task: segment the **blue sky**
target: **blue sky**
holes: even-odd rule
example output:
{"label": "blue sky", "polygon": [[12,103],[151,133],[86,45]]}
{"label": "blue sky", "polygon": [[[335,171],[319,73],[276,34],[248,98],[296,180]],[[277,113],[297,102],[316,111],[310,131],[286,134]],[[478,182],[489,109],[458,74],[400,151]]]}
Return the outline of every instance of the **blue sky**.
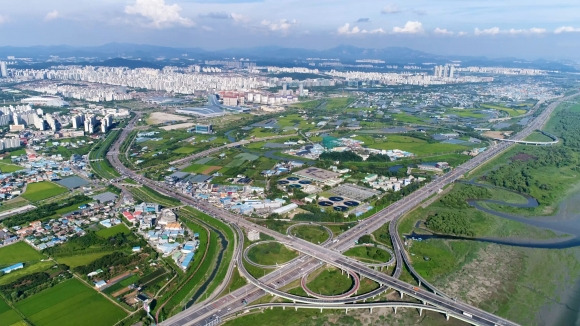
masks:
{"label": "blue sky", "polygon": [[110,42],[121,42],[216,49],[273,45],[322,49],[344,44],[366,47],[406,46],[412,48],[442,54],[501,56],[515,56],[525,58],[565,58],[580,59],[580,1],[491,0],[481,1],[453,0],[417,0],[395,1],[353,0],[96,0],[35,0],[13,1],[3,5],[0,11],[0,45],[98,45]]}

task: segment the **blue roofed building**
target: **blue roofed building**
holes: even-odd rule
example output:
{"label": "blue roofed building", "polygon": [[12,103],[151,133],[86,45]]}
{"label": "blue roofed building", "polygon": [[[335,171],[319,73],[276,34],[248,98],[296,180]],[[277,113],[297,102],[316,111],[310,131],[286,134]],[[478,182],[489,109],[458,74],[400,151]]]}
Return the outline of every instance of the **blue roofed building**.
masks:
{"label": "blue roofed building", "polygon": [[2,269],[0,271],[1,274],[6,274],[10,273],[15,270],[21,269],[24,267],[23,263],[18,263],[13,265],[12,265]]}
{"label": "blue roofed building", "polygon": [[192,261],[194,257],[194,252],[189,252],[191,253],[186,254],[181,263],[180,266],[183,270],[187,269],[187,268],[190,264]]}

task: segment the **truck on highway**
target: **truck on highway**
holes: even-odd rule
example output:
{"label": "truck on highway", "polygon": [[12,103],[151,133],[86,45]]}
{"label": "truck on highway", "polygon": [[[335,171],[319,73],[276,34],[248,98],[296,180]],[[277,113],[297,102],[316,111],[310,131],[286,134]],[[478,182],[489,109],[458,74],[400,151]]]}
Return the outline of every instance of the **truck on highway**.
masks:
{"label": "truck on highway", "polygon": [[473,315],[469,313],[465,312],[463,312],[463,316],[464,315],[470,318],[473,318]]}

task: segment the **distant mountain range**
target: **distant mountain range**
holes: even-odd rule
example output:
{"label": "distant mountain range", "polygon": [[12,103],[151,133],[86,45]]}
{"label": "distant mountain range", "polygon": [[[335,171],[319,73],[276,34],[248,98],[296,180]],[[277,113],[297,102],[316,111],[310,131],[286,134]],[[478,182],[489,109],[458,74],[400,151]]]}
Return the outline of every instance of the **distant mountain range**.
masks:
{"label": "distant mountain range", "polygon": [[138,66],[157,68],[164,66],[168,61],[179,62],[188,62],[192,59],[206,60],[210,59],[247,58],[262,64],[286,63],[302,61],[308,58],[315,58],[338,59],[345,63],[352,62],[358,59],[374,59],[383,60],[389,64],[418,64],[426,62],[442,64],[457,60],[461,61],[463,65],[495,65],[509,67],[524,67],[568,71],[576,71],[575,67],[571,63],[565,62],[542,60],[527,61],[515,58],[507,58],[491,59],[483,57],[438,55],[401,47],[389,47],[377,49],[356,47],[344,45],[325,50],[317,50],[298,48],[266,47],[231,49],[210,51],[199,48],[179,48],[149,45],[144,45],[121,43],[110,43],[101,46],[81,47],[74,47],[65,45],[53,46],[13,47],[8,46],[0,47],[0,58],[11,56],[32,58],[41,62],[53,61],[55,56],[59,57],[58,61],[62,62],[65,58],[75,58],[67,61],[74,63],[97,63],[104,65],[139,67]]}

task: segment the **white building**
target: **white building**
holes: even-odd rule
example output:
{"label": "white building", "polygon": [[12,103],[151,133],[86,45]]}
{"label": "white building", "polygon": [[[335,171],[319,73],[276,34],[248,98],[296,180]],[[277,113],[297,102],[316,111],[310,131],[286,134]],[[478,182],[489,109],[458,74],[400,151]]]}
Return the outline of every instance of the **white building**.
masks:
{"label": "white building", "polygon": [[284,214],[288,213],[297,208],[298,208],[298,205],[294,203],[291,203],[291,204],[278,208],[272,211],[272,213],[280,214]]}
{"label": "white building", "polygon": [[2,61],[1,63],[0,61],[0,76],[1,78],[5,78],[8,77],[7,71],[7,67],[6,62]]}
{"label": "white building", "polygon": [[253,229],[249,231],[248,230],[247,236],[249,241],[256,241],[260,240],[260,232],[257,230]]}

